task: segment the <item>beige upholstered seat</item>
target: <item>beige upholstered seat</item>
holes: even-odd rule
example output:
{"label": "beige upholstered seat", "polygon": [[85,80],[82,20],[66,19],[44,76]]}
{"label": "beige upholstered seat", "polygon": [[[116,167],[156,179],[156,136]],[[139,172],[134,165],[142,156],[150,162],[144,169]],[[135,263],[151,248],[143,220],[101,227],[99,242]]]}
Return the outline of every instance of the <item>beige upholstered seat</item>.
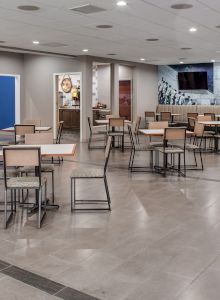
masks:
{"label": "beige upholstered seat", "polygon": [[77,168],[73,170],[72,169],[71,177],[78,178],[91,178],[98,177],[102,178],[104,176],[104,172],[103,168],[92,168],[88,167],[90,168]]}
{"label": "beige upholstered seat", "polygon": [[[21,177],[13,177],[9,179],[8,178],[7,185],[9,188],[13,188],[17,189],[18,188],[27,189],[29,188],[34,189],[38,189],[40,188],[40,184],[39,179],[38,177],[30,177],[25,176]],[[41,180],[42,181],[41,184],[45,184],[46,182],[46,178],[42,177]]]}

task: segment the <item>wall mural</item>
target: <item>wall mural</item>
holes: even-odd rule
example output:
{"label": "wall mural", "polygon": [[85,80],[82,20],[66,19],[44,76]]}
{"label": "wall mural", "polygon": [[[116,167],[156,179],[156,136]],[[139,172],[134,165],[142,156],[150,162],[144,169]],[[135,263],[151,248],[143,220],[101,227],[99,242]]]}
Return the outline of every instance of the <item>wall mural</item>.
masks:
{"label": "wall mural", "polygon": [[131,80],[120,80],[119,83],[119,113],[120,117],[125,117],[125,119],[130,120],[131,120],[131,109],[132,91],[132,84]]}
{"label": "wall mural", "polygon": [[64,74],[58,76],[58,87],[59,105],[62,106],[67,106],[80,105],[80,75],[76,74]]}
{"label": "wall mural", "polygon": [[[159,66],[158,69],[159,80],[158,85],[158,98],[159,104],[186,105],[220,105],[220,63],[204,63],[202,64],[187,64],[179,65]],[[178,86],[184,86],[183,82],[181,82],[181,75],[188,77],[192,76],[196,76],[197,83],[198,84],[194,86],[199,86],[199,89],[193,90],[191,86],[189,90],[189,81],[187,87],[187,80],[189,79],[184,77],[185,82],[186,90],[180,90]],[[204,82],[202,86],[202,80],[204,81],[204,75],[206,78],[206,88],[202,89],[204,86]],[[189,72],[187,75],[182,72]],[[199,78],[200,78],[201,82],[198,82]],[[203,77],[198,77],[199,75]]]}

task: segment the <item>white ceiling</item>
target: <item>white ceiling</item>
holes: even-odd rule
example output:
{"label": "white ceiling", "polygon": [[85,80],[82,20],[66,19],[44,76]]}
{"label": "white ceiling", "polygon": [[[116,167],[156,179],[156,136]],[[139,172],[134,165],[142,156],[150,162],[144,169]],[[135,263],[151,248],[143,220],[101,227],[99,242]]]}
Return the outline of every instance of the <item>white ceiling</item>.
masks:
{"label": "white ceiling", "polygon": [[[161,64],[171,64],[178,63],[181,58],[186,58],[184,62],[210,62],[211,58],[220,61],[220,53],[215,52],[220,49],[220,30],[215,27],[220,24],[220,0],[127,0],[129,6],[123,7],[116,7],[116,0],[4,0],[0,0],[0,40],[6,41],[5,46],[16,47],[74,55],[84,55],[81,49],[88,48],[88,55],[107,57],[109,53],[118,54],[113,58],[117,59],[138,62],[141,57],[146,58],[146,63]],[[86,15],[80,14],[69,10],[70,8],[89,3],[103,8],[107,11]],[[34,12],[26,12],[18,10],[17,6],[27,4],[40,6],[41,10]],[[185,10],[173,10],[169,6],[180,3],[187,3],[192,4],[193,8]],[[68,45],[61,47],[50,47],[41,45],[42,43],[58,42]],[[97,29],[96,26],[103,24],[113,25],[113,29]],[[146,42],[146,38],[159,38],[159,42]],[[199,29],[196,33],[190,33],[189,28],[193,26]],[[189,46],[192,50],[184,51],[179,48]],[[40,45],[33,45],[32,40],[39,40]]]}

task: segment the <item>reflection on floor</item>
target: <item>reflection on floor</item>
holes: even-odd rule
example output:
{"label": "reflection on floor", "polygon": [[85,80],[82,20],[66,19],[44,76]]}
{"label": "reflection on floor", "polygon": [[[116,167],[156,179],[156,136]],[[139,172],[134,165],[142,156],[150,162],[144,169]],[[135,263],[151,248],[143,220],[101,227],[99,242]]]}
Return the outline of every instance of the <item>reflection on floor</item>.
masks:
{"label": "reflection on floor", "polygon": [[[14,221],[7,230],[0,229],[0,259],[100,299],[117,300],[169,300],[173,299],[182,300],[218,300],[220,293],[220,211],[219,192],[220,170],[220,156],[212,154],[204,154],[205,171],[191,171],[187,173],[187,178],[168,176],[164,178],[157,174],[144,173],[140,174],[131,174],[126,170],[130,152],[127,148],[124,154],[117,150],[113,150],[110,157],[108,177],[112,204],[112,212],[76,213],[70,213],[70,182],[69,177],[71,170],[81,164],[88,164],[103,165],[104,150],[93,150],[88,152],[86,143],[78,143],[76,157],[66,160],[63,165],[56,165],[56,183],[55,187],[56,200],[60,205],[59,211],[49,211],[41,230],[36,229],[34,217],[27,221],[25,213],[17,213]],[[19,299],[55,299],[39,290],[32,293],[31,288],[11,278],[0,276],[0,289],[6,297],[0,299],[14,299],[12,295],[14,290],[18,290]],[[83,198],[103,197],[104,190],[103,183],[98,181],[94,185],[94,181],[80,182],[77,186],[77,196]],[[3,186],[1,182],[1,200],[3,197]],[[147,159],[142,155],[142,161]]]}

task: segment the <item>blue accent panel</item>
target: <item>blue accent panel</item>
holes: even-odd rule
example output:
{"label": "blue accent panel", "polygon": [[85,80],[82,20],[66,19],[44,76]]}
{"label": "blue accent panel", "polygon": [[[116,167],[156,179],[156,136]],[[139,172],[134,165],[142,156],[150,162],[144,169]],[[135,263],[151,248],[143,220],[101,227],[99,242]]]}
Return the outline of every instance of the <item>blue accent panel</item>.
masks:
{"label": "blue accent panel", "polygon": [[15,122],[15,77],[7,76],[0,76],[0,129],[6,128],[9,127],[14,126]]}

